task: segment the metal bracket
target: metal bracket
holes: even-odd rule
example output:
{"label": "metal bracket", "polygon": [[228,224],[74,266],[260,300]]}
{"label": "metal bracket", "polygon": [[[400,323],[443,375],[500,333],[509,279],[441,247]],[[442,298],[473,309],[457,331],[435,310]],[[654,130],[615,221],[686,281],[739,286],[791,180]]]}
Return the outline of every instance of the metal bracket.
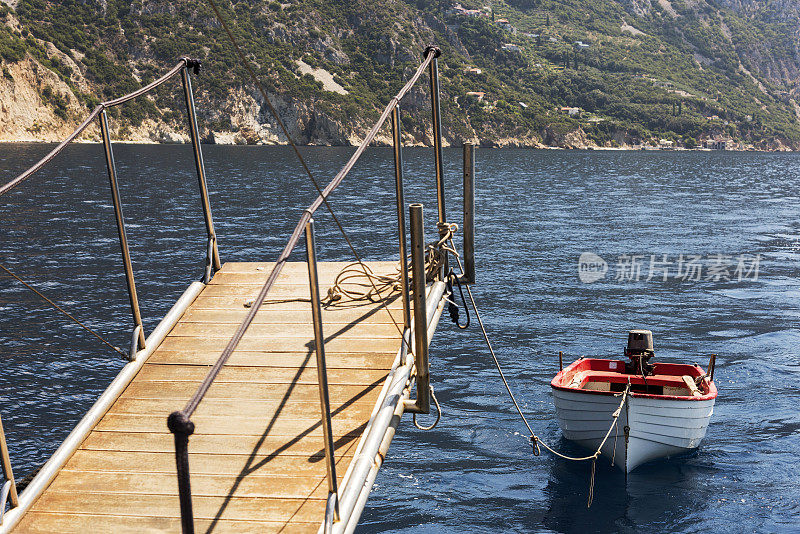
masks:
{"label": "metal bracket", "polygon": [[12,480],[7,480],[4,484],[0,493],[0,524],[2,524],[7,501],[11,488],[12,484]]}
{"label": "metal bracket", "polygon": [[206,261],[203,282],[206,284],[208,284],[213,276],[214,272],[213,265],[214,249],[215,241],[216,240],[215,236],[211,236],[208,240]]}
{"label": "metal bracket", "polygon": [[187,68],[192,70],[193,74],[198,75],[202,68],[202,62],[196,59],[192,59],[188,57],[184,57],[183,59],[185,62]]}
{"label": "metal bracket", "polygon": [[423,56],[427,57],[430,52],[433,51],[434,53],[434,58],[437,58],[441,56],[441,50],[438,46],[432,45],[428,45],[425,49]]}
{"label": "metal bracket", "polygon": [[324,530],[324,534],[331,534],[333,530],[333,524],[337,521],[338,497],[338,493],[330,492],[326,504]]}
{"label": "metal bracket", "polygon": [[[129,361],[135,361],[136,355],[140,348],[139,345],[140,334],[142,330],[142,325],[137,325],[134,329],[132,334],[132,338],[131,342],[130,349],[128,356]],[[140,347],[143,349],[144,347]]]}

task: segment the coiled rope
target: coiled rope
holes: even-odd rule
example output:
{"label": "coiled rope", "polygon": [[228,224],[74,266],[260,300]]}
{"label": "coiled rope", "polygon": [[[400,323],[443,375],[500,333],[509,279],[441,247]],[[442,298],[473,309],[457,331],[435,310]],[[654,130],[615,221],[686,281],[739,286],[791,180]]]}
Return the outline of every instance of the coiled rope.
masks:
{"label": "coiled rope", "polygon": [[[345,266],[336,277],[328,292],[327,296],[329,303],[338,301],[345,297],[354,300],[368,300],[373,302],[381,300],[386,296],[402,289],[402,270],[399,261],[396,267],[396,273],[391,275],[377,274],[365,263],[356,261]],[[458,230],[458,225],[454,223],[438,223],[444,231],[439,240],[429,243],[425,248],[425,269],[426,279],[433,279],[444,263],[445,253],[458,254],[452,245],[452,237]]]}

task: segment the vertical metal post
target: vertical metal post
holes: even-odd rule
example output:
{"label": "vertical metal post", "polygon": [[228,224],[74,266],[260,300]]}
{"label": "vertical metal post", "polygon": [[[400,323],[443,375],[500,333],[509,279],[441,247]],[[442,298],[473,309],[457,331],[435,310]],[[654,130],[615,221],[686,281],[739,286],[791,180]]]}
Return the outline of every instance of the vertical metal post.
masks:
{"label": "vertical metal post", "polygon": [[427,329],[428,325],[426,309],[426,284],[424,250],[423,205],[416,203],[410,205],[411,257],[413,297],[414,331],[414,343],[412,348],[415,357],[417,390],[417,399],[415,407],[415,411],[426,414],[430,412],[430,395]]}
{"label": "vertical metal post", "polygon": [[194,67],[195,73],[199,72],[200,63],[196,60],[191,60],[187,58],[185,67],[181,72],[183,86],[189,123],[191,140],[200,190],[202,207],[212,256],[208,258],[209,262],[213,267],[214,271],[219,270],[221,266],[207,187],[204,165],[198,130],[195,104],[191,82],[189,69]]}
{"label": "vertical metal post", "polygon": [[174,437],[176,468],[178,480],[179,498],[182,532],[184,534],[194,534],[194,527],[188,452],[188,437],[194,433],[194,423],[181,411],[177,411],[170,414],[167,421],[167,425]]}
{"label": "vertical metal post", "polygon": [[[118,232],[131,308],[134,321],[134,328],[140,327],[138,339],[139,349],[145,348],[145,338],[132,266],[126,233],[115,167],[115,163],[110,140],[106,110],[104,108],[100,117],[100,126],[112,196]],[[129,358],[134,359],[136,355],[132,353]]]}
{"label": "vertical metal post", "polygon": [[[305,227],[306,247],[313,321],[314,325],[315,347],[322,423],[327,470],[329,496],[338,494],[333,440],[327,372],[322,324],[321,306],[314,235],[314,223],[312,219],[307,222]],[[334,501],[333,521],[339,521],[338,495]]]}
{"label": "vertical metal post", "polygon": [[[2,423],[2,419],[0,416],[0,462],[5,479],[10,483],[9,495],[11,506],[16,508],[19,504],[17,490],[9,454],[5,435]],[[1,501],[0,506],[5,506],[5,501]],[[0,518],[2,515],[2,510],[0,510]]]}
{"label": "vertical metal post", "polygon": [[410,308],[409,281],[407,258],[405,215],[405,206],[403,184],[402,142],[401,135],[400,111],[398,103],[392,111],[392,122],[396,191],[396,201],[399,238],[399,252],[401,264],[401,297],[403,301],[404,328],[409,328],[411,319]]}
{"label": "vertical metal post", "polygon": [[465,271],[464,275],[468,283],[475,283],[475,263],[474,252],[475,248],[474,237],[475,195],[475,161],[474,157],[475,149],[471,143],[465,143],[463,146],[463,221],[464,267]]}
{"label": "vertical metal post", "polygon": [[[433,51],[434,57],[430,64],[430,78],[432,113],[433,137],[435,159],[435,170],[437,190],[437,201],[439,229],[440,238],[448,232],[442,225],[446,220],[442,152],[441,125],[440,98],[440,88],[438,72],[438,62],[437,58],[441,55],[441,51],[438,47],[430,46],[426,49],[426,55]],[[449,262],[447,254],[445,254],[440,279],[443,280],[449,271]]]}

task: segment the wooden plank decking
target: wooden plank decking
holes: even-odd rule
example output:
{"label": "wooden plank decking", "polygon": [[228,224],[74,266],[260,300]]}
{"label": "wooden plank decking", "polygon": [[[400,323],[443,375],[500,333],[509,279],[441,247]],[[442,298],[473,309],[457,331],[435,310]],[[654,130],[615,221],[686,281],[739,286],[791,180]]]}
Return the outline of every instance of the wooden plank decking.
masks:
{"label": "wooden plank decking", "polygon": [[[189,443],[192,490],[196,532],[316,532],[323,518],[327,488],[306,263],[289,263],[285,267],[262,310],[192,418],[197,428]],[[265,263],[228,263],[219,271],[22,520],[13,532],[176,532],[180,531],[173,439],[166,426],[167,414],[184,406],[247,312],[246,303],[257,294],[273,265]],[[323,310],[338,477],[343,476],[400,345],[401,336],[392,318],[402,327],[402,304],[396,298],[385,307],[377,303],[343,302]],[[325,293],[344,263],[319,263],[320,288]],[[375,272],[394,273],[394,262],[369,262]]]}

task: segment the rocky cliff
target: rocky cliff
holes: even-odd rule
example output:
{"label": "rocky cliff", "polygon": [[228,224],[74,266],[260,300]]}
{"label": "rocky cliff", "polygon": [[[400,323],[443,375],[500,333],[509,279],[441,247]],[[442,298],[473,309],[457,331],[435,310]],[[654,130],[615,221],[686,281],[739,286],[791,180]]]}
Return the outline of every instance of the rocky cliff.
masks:
{"label": "rocky cliff", "polygon": [[[790,0],[529,0],[445,2],[426,0],[345,1],[301,0],[234,2],[219,2],[294,139],[303,144],[353,145],[361,139],[383,106],[409,76],[427,44],[436,42],[445,50],[441,60],[443,131],[447,143],[470,141],[491,145],[584,147],[671,143],[691,147],[713,140],[766,149],[797,148],[800,141],[800,107],[795,100],[800,69],[798,5]],[[203,137],[206,142],[262,144],[286,142],[206,3],[160,0],[0,0],[0,141],[62,139],[97,102],[133,90],[169,69],[181,54],[202,59],[205,71],[194,81]],[[114,138],[142,142],[183,142],[187,139],[181,91],[176,82],[110,115]],[[422,82],[403,103],[403,124],[408,144],[430,143],[428,86]],[[96,140],[98,133],[90,128],[85,137]]]}

